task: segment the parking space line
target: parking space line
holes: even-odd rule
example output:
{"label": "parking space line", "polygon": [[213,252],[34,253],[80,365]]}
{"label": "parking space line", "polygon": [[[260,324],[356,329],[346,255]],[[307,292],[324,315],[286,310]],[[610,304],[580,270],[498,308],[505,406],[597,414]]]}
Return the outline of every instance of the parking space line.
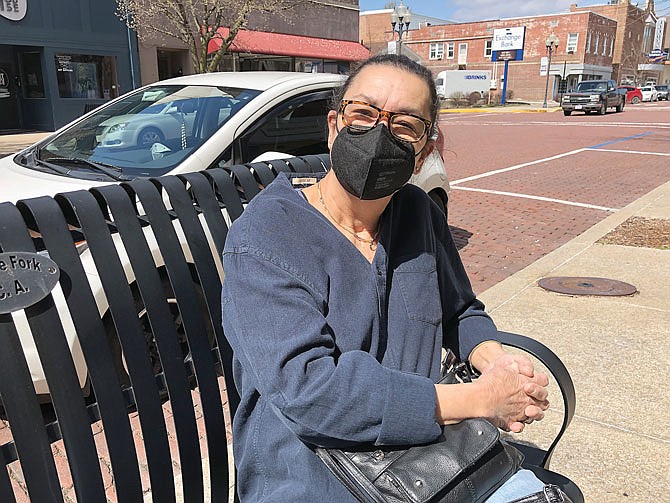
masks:
{"label": "parking space line", "polygon": [[588,147],[590,149],[597,149],[601,147],[637,138],[639,138],[652,134],[652,132],[644,132],[646,133],[642,133],[626,137],[613,140],[599,144],[594,146]]}
{"label": "parking space line", "polygon": [[649,155],[666,156],[670,156],[670,153],[651,152],[639,151],[632,151],[612,149],[590,148],[587,150],[596,150],[599,152],[604,152],[623,153],[630,154]]}
{"label": "parking space line", "polygon": [[454,186],[466,182],[471,181],[506,172],[541,163],[580,153],[588,149],[586,148],[582,148],[575,150],[549,157],[533,161],[528,162],[513,166],[487,172],[456,180],[450,182],[450,186]]}
{"label": "parking space line", "polygon": [[507,196],[556,203],[567,205],[599,210],[610,212],[616,212],[618,209],[589,204],[539,196],[501,191],[485,189],[457,186],[452,186],[452,189],[484,193]]}

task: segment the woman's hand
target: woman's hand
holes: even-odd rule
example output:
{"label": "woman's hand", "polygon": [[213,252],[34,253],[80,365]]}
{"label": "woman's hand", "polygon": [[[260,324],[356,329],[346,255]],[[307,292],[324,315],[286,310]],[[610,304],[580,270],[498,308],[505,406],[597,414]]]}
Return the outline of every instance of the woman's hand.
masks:
{"label": "woman's hand", "polygon": [[486,409],[485,417],[501,429],[518,433],[524,429],[526,423],[544,418],[544,411],[548,408],[547,391],[548,377],[543,373],[534,373],[532,363],[524,357],[510,354],[505,354],[495,359],[488,367],[484,369],[481,376],[474,384],[480,387]]}

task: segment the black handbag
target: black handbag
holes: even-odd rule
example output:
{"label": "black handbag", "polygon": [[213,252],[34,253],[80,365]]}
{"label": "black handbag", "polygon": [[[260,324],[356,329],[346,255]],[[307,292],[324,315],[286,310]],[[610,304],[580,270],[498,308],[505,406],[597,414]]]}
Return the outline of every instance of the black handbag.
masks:
{"label": "black handbag", "polygon": [[[441,436],[434,442],[424,445],[381,447],[364,447],[349,451],[316,447],[315,452],[330,470],[361,503],[439,503],[482,502],[519,469],[524,456],[519,451],[501,440],[498,428],[483,419],[468,419],[456,424],[443,426]],[[443,383],[466,382],[470,380],[469,366],[457,362],[449,351],[443,365]]]}

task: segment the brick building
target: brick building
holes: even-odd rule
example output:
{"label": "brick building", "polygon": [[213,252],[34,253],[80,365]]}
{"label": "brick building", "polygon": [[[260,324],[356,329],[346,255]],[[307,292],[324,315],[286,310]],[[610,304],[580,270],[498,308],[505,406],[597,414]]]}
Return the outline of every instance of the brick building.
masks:
{"label": "brick building", "polygon": [[617,21],[617,28],[613,56],[613,77],[617,82],[643,85],[647,82],[661,82],[664,68],[663,64],[655,64],[649,61],[647,56],[654,47],[654,36],[658,20],[655,14],[653,0],[642,1],[643,7],[631,4],[630,0],[610,0],[605,4],[580,7],[575,3],[570,6],[571,12],[591,11]]}
{"label": "brick building", "polygon": [[[220,65],[221,71],[275,70],[286,71],[344,72],[348,70],[351,63],[369,57],[369,51],[358,42],[359,31],[358,27],[359,11],[358,0],[314,0],[309,2],[301,2],[298,7],[283,14],[264,15],[258,12],[250,13],[247,28],[239,33]],[[194,70],[187,47],[175,39],[148,33],[139,42],[139,55],[142,85],[181,74],[191,74]],[[216,49],[216,45],[210,45],[210,52]]]}
{"label": "brick building", "polygon": [[611,77],[615,35],[617,27],[616,21],[586,10],[567,13],[422,27],[411,31],[404,44],[421,57],[422,61],[435,73],[444,70],[490,70],[493,79],[497,80],[498,89],[502,89],[503,63],[490,61],[494,29],[526,26],[523,61],[511,61],[509,65],[507,89],[513,91],[514,99],[541,101],[545,95],[546,73],[541,73],[541,66],[547,55],[545,41],[552,32],[559,38],[559,46],[552,53],[548,98],[552,99],[565,89],[571,89],[578,81]]}
{"label": "brick building", "polygon": [[[359,35],[360,43],[364,45],[374,53],[383,53],[389,51],[389,43],[397,39],[397,34],[392,33],[391,20],[392,8],[379,10],[365,11],[360,13],[359,24]],[[428,26],[435,26],[455,23],[451,21],[412,12],[412,18],[409,26],[409,30],[413,30]],[[393,42],[390,47],[393,48]]]}

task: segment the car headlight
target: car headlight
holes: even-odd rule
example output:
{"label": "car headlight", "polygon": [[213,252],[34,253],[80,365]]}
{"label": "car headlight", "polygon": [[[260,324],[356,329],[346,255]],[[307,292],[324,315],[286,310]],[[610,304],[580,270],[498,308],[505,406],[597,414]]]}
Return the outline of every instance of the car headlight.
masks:
{"label": "car headlight", "polygon": [[112,133],[118,131],[125,130],[129,123],[123,122],[111,126],[108,131],[108,133]]}
{"label": "car headlight", "polygon": [[591,102],[595,102],[600,101],[601,97],[600,95],[590,95],[590,100]]}

